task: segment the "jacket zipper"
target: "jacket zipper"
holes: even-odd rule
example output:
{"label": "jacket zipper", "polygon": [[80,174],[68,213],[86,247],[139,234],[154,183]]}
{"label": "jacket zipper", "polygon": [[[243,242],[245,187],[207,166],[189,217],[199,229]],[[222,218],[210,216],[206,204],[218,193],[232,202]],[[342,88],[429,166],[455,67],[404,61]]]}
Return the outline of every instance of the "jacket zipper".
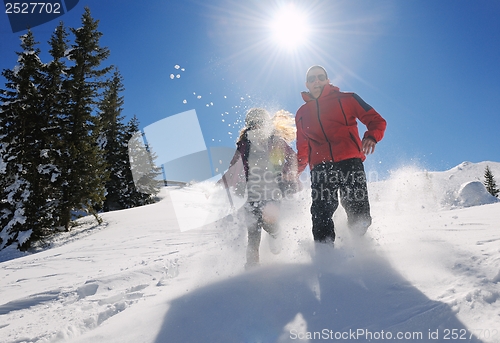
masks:
{"label": "jacket zipper", "polygon": [[320,114],[319,103],[318,99],[315,99],[317,108],[317,115],[319,124],[326,140],[329,146],[330,153],[332,161],[333,163],[335,160],[333,154],[331,143],[328,138],[326,134],[320,118]]}

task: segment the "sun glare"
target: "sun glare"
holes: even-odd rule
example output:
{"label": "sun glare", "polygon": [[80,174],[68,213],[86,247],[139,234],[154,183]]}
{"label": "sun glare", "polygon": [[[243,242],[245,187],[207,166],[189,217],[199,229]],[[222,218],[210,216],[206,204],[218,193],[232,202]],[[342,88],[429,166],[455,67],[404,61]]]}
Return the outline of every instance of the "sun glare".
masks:
{"label": "sun glare", "polygon": [[305,15],[298,10],[295,6],[289,5],[278,12],[271,25],[271,29],[274,40],[281,46],[287,49],[292,50],[296,48],[305,42],[308,32],[308,27]]}

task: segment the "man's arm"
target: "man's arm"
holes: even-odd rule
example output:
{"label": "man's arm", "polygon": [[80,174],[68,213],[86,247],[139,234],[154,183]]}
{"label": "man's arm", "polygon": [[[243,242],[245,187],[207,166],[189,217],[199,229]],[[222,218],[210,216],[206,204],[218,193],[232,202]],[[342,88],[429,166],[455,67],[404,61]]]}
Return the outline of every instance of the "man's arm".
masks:
{"label": "man's arm", "polygon": [[362,99],[356,94],[353,94],[353,98],[355,103],[356,113],[357,118],[367,127],[367,131],[365,133],[363,137],[363,145],[362,149],[365,154],[373,152],[375,148],[375,144],[381,140],[384,136],[385,130],[387,125],[385,119],[376,111]]}

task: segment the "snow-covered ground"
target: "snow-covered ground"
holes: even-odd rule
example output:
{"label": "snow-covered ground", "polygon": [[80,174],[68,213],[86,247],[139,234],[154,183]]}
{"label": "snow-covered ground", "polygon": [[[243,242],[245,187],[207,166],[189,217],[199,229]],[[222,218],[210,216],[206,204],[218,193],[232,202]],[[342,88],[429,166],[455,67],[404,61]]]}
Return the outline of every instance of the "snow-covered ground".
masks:
{"label": "snow-covered ground", "polygon": [[0,342],[154,342],[159,343],[174,342],[291,342],[330,341],[500,342],[500,205],[476,181],[482,181],[485,166],[489,165],[494,175],[500,176],[500,162],[464,163],[446,172],[427,172],[412,168],[403,168],[394,172],[390,179],[369,184],[374,222],[366,236],[360,240],[350,236],[345,226],[345,214],[340,210],[336,215],[338,238],[335,249],[315,249],[310,229],[308,188],[283,204],[283,252],[278,255],[270,254],[265,233],[261,246],[261,267],[248,271],[244,271],[246,231],[237,215],[187,231],[180,221],[194,219],[203,211],[213,212],[217,196],[206,198],[204,192],[213,191],[208,183],[182,189],[168,188],[163,190],[160,202],[144,207],[103,214],[104,224],[97,227],[90,217],[79,220],[81,225],[50,243],[50,249],[42,249],[38,253],[22,255],[8,249],[0,253]]}

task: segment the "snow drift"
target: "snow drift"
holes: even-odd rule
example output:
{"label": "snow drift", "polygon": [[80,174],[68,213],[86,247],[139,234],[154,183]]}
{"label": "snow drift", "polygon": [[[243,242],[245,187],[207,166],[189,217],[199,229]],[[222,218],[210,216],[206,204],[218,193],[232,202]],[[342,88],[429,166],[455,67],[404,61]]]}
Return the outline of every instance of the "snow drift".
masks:
{"label": "snow drift", "polygon": [[399,169],[387,180],[369,184],[374,222],[364,239],[352,238],[345,225],[345,213],[339,210],[335,217],[338,235],[335,249],[314,246],[310,229],[308,188],[283,204],[284,249],[280,255],[274,255],[268,250],[266,234],[261,245],[261,267],[249,272],[244,271],[246,234],[238,213],[202,227],[181,232],[176,216],[194,217],[206,203],[203,195],[209,185],[201,184],[184,189],[184,203],[173,206],[169,188],[163,190],[161,201],[153,205],[103,214],[104,224],[96,227],[90,218],[81,218],[79,227],[53,241],[50,248],[29,255],[6,250],[0,254],[2,278],[0,282],[0,342],[295,342],[332,341],[499,342],[500,283],[500,203],[472,206],[485,200],[483,189],[473,182],[481,180],[487,164],[495,175],[500,175],[500,163],[484,162],[479,164],[465,163],[446,172],[431,172],[410,168]]}
{"label": "snow drift", "polygon": [[476,206],[494,203],[500,201],[499,199],[488,193],[483,183],[479,181],[471,181],[461,185],[460,189],[458,191],[457,198],[459,206],[467,207]]}

